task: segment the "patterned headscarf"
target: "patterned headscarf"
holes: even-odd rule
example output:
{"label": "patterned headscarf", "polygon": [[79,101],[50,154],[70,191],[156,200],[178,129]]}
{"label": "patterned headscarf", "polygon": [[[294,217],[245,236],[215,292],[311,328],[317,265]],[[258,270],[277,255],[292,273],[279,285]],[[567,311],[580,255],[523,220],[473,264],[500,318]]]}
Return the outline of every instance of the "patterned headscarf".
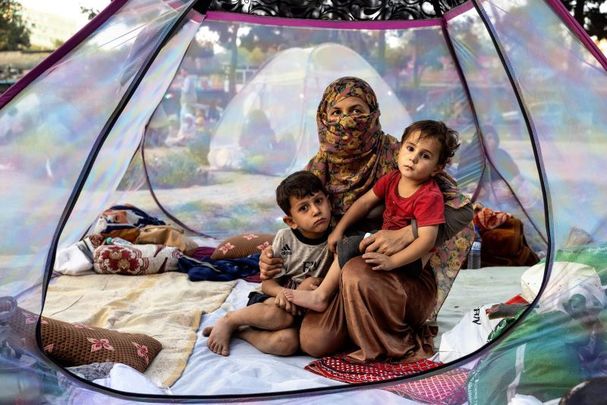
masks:
{"label": "patterned headscarf", "polygon": [[[334,81],[326,88],[317,111],[317,122],[320,145],[320,150],[308,164],[306,168],[321,179],[332,198],[334,216],[342,216],[355,200],[371,188],[380,177],[397,167],[396,159],[399,149],[399,143],[395,138],[384,133],[379,122],[380,113],[375,93],[368,83],[356,77],[343,77]],[[338,102],[349,97],[358,97],[369,106],[370,113],[356,116],[342,116],[338,122],[329,122],[327,116],[328,109]]]}

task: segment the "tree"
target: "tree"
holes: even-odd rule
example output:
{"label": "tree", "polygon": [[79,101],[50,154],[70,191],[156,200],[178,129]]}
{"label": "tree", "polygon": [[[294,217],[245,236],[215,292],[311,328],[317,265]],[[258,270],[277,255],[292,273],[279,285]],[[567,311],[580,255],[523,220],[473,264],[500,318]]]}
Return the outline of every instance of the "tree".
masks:
{"label": "tree", "polygon": [[30,30],[22,19],[21,12],[22,8],[20,2],[13,0],[0,0],[0,51],[17,50],[30,47]]}
{"label": "tree", "polygon": [[596,36],[598,40],[607,38],[607,1],[587,0],[561,0],[567,9],[572,13],[574,17],[590,36]]}
{"label": "tree", "polygon": [[80,6],[80,10],[82,14],[86,15],[87,19],[90,20],[91,20],[99,14],[99,10],[89,7]]}

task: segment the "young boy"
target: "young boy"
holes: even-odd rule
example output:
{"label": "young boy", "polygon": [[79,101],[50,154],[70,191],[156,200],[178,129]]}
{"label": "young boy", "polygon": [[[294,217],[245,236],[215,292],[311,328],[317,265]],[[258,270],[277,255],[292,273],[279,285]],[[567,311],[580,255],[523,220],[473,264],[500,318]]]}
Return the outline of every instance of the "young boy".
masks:
{"label": "young boy", "polygon": [[[429,258],[430,250],[434,247],[439,225],[445,222],[443,194],[432,177],[443,170],[459,145],[457,132],[449,128],[442,122],[428,120],[415,122],[406,129],[401,140],[401,147],[397,160],[398,169],[381,177],[372,189],[359,198],[346,212],[329,237],[329,250],[335,251],[337,242],[341,240],[347,228],[366,216],[370,210],[383,201],[385,205],[382,229],[401,229],[414,220],[418,229],[418,237],[404,249],[390,256],[377,252],[366,252],[362,256],[374,271],[391,271],[397,269],[415,274],[421,270]],[[299,306],[321,312],[325,310],[332,295],[338,287],[341,268],[350,258],[360,254],[358,248],[361,236],[347,239],[339,245],[339,251],[326,276],[318,288],[312,291],[303,291],[289,290],[285,292],[288,300]],[[355,246],[356,250],[352,252],[343,252],[347,247]]]}
{"label": "young boy", "polygon": [[[247,341],[263,352],[278,355],[290,355],[299,349],[298,331],[295,325],[295,317],[298,309],[285,298],[286,288],[311,289],[319,285],[321,280],[334,259],[328,248],[327,239],[330,232],[331,214],[331,206],[324,188],[319,178],[307,171],[300,171],[290,175],[279,184],[276,191],[277,203],[285,213],[283,220],[290,227],[277,231],[272,247],[274,252],[279,252],[283,260],[283,269],[274,279],[262,281],[262,293],[252,292],[249,296],[247,307],[228,313],[213,326],[203,329],[203,335],[209,337],[207,344],[211,351],[228,357],[231,337],[237,331],[239,337]],[[252,327],[238,331],[243,325]]]}

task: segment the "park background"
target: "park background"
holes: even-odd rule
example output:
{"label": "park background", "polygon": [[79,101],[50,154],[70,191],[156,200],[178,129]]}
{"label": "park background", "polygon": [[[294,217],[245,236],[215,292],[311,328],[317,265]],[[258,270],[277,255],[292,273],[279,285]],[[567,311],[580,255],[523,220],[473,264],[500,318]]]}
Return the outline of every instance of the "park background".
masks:
{"label": "park background", "polygon": [[[63,0],[56,2],[41,0],[0,0],[0,94],[4,91],[61,45],[81,28],[100,11],[109,4],[111,0]],[[562,0],[563,3],[596,43],[603,53],[607,54],[607,1],[577,0]],[[266,60],[266,53],[275,51],[272,44],[256,43],[250,38],[240,38],[241,41],[249,41],[251,45],[245,48],[249,55],[241,55],[242,65],[238,67],[237,83],[225,85],[240,87],[252,78],[258,67],[256,63]],[[213,78],[216,86],[223,86],[228,79],[220,66]],[[204,39],[200,39],[201,45],[204,46]]]}

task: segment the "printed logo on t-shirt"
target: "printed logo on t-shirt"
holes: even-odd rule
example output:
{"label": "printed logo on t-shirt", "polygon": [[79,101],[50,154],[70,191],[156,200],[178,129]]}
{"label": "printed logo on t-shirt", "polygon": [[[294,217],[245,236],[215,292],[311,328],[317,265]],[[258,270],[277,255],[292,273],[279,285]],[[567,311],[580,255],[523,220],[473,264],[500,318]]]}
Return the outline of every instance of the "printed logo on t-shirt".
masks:
{"label": "printed logo on t-shirt", "polygon": [[282,246],[280,253],[280,255],[284,257],[292,254],[292,251],[289,245],[287,244],[286,244]]}
{"label": "printed logo on t-shirt", "polygon": [[314,261],[304,261],[303,265],[304,269],[304,273],[308,273],[312,272],[316,269],[317,265],[318,264]]}

